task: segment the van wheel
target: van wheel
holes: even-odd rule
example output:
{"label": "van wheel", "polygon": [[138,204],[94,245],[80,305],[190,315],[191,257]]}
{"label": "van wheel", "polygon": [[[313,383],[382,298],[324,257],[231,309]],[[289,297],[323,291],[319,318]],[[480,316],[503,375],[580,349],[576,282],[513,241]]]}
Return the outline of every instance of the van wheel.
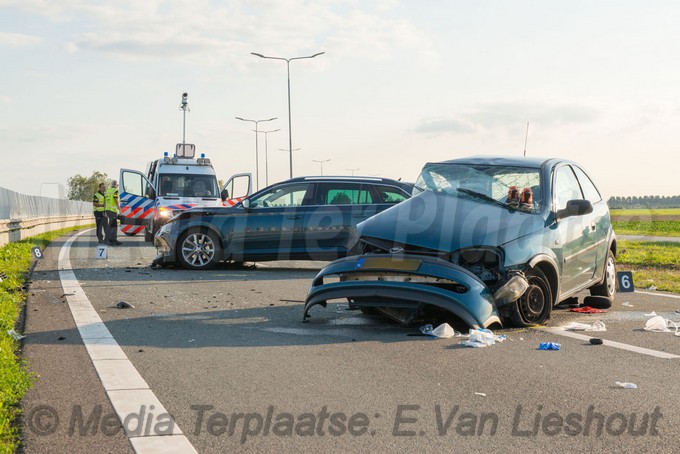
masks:
{"label": "van wheel", "polygon": [[217,236],[214,232],[207,230],[192,230],[182,235],[178,243],[179,246],[177,252],[179,262],[185,268],[197,270],[209,269],[215,267],[218,263],[221,252]]}
{"label": "van wheel", "polygon": [[605,266],[605,275],[602,283],[590,288],[591,295],[596,296],[604,296],[609,297],[613,302],[615,297],[617,289],[617,282],[615,258],[613,253],[610,249]]}
{"label": "van wheel", "polygon": [[514,310],[511,315],[510,320],[513,325],[521,327],[542,324],[549,318],[552,309],[553,303],[552,293],[547,279],[544,273],[538,268],[534,268],[526,272],[526,278],[529,284],[527,291],[516,301]]}

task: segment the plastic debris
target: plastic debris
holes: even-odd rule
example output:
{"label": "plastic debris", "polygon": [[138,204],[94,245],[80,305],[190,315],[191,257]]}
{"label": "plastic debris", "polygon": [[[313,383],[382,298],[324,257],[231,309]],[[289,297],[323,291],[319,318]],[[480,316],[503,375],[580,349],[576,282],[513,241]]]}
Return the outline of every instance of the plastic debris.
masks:
{"label": "plastic debris", "polygon": [[599,309],[588,306],[581,306],[583,307],[574,308],[570,308],[569,310],[570,312],[587,313],[604,313],[608,311],[604,309]]}
{"label": "plastic debris", "polygon": [[436,338],[442,338],[463,337],[463,334],[455,330],[447,323],[442,323],[434,329],[432,324],[427,324],[421,327],[420,328],[421,333],[425,335],[432,336]]}
{"label": "plastic debris", "polygon": [[628,302],[624,302],[623,301],[622,306],[630,307],[634,307],[633,305]]}
{"label": "plastic debris", "polygon": [[648,331],[657,332],[674,332],[675,336],[680,336],[680,332],[678,332],[678,325],[673,321],[662,317],[657,315],[651,318],[647,321],[645,325],[644,330]]}
{"label": "plastic debris", "polygon": [[576,331],[584,331],[599,332],[606,331],[606,326],[602,321],[598,321],[593,324],[589,324],[574,322],[568,324],[562,327],[563,330]]}
{"label": "plastic debris", "polygon": [[616,385],[622,388],[627,389],[637,389],[638,387],[636,384],[627,382],[615,382]]}
{"label": "plastic debris", "polygon": [[652,313],[647,313],[643,315],[650,317],[653,317],[657,315],[655,311],[650,312]]}
{"label": "plastic debris", "polygon": [[658,290],[657,289],[657,287],[653,285],[651,285],[651,286],[647,288],[647,290],[654,291]]}
{"label": "plastic debris", "polygon": [[561,346],[561,344],[556,342],[541,342],[539,346],[539,350],[560,350]]}
{"label": "plastic debris", "polygon": [[479,329],[469,329],[469,339],[460,343],[466,346],[476,348],[485,347],[493,345],[497,342],[503,342],[507,337],[504,335],[496,336],[491,330],[487,329],[477,328]]}
{"label": "plastic debris", "polygon": [[124,301],[121,301],[116,304],[116,307],[122,309],[135,308],[133,305]]}
{"label": "plastic debris", "polygon": [[603,340],[599,338],[591,338],[589,342],[593,345],[601,345],[603,344]]}
{"label": "plastic debris", "polygon": [[473,393],[478,396],[485,397],[487,396],[486,393],[477,392]]}
{"label": "plastic debris", "polygon": [[15,340],[20,340],[27,337],[18,333],[13,329],[11,329],[7,331],[7,334]]}

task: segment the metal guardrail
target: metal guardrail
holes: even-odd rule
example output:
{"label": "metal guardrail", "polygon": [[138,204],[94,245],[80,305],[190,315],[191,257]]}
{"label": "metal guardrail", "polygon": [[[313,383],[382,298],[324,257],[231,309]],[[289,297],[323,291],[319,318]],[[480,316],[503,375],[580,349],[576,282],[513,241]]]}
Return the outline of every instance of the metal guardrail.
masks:
{"label": "metal guardrail", "polygon": [[91,203],[84,202],[25,195],[0,187],[0,246],[42,233],[68,227],[89,224],[94,222]]}

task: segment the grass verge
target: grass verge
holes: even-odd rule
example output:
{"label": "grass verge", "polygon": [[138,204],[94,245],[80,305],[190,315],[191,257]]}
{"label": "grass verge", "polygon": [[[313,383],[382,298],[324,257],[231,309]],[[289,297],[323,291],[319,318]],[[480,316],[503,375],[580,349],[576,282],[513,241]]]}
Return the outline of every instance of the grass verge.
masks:
{"label": "grass verge", "polygon": [[657,236],[680,236],[680,221],[676,220],[662,220],[640,221],[621,221],[613,220],[612,225],[615,232],[619,235],[634,235]]}
{"label": "grass verge", "polygon": [[632,271],[636,288],[648,288],[653,285],[659,290],[680,293],[680,243],[664,242],[648,242],[620,240],[618,244],[617,267],[619,271]]}
{"label": "grass verge", "polygon": [[88,227],[82,226],[63,229],[42,234],[0,247],[0,269],[2,280],[0,284],[0,453],[14,453],[19,445],[19,429],[16,425],[20,411],[19,402],[31,385],[32,378],[20,356],[20,343],[8,334],[8,330],[13,330],[26,297],[26,285],[33,258],[31,249],[37,245],[43,250],[52,240],[70,232]]}

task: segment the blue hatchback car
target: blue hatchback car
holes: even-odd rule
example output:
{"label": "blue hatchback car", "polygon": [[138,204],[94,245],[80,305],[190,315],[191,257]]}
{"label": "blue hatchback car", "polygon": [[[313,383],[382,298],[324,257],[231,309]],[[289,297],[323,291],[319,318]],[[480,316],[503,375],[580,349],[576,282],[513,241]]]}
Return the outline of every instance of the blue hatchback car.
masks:
{"label": "blue hatchback car", "polygon": [[331,263],[318,274],[310,288],[304,310],[305,319],[312,307],[336,299],[349,300],[350,308],[377,310],[405,324],[423,321],[442,313],[473,327],[500,326],[504,323],[522,326],[544,323],[550,316],[553,306],[587,288],[591,294],[613,299],[616,291],[616,240],[606,202],[588,174],[576,163],[561,159],[515,158],[482,156],[426,164],[416,183],[418,195],[359,224],[354,239],[353,255]]}

